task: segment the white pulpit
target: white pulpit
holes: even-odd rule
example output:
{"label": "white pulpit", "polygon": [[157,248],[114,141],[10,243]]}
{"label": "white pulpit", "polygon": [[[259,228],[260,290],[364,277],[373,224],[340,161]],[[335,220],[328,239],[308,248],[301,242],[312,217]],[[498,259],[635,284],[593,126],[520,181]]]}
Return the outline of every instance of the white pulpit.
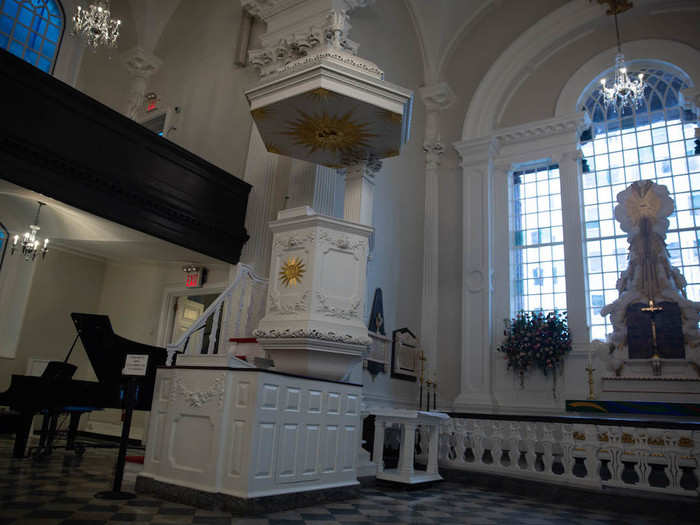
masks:
{"label": "white pulpit", "polygon": [[158,370],[151,414],[144,468],[137,482],[137,489],[179,499],[195,505],[211,505],[216,501],[225,508],[252,510],[257,498],[293,493],[352,487],[358,484],[356,471],[357,451],[360,445],[361,423],[360,409],[361,385],[304,378],[252,368],[236,368],[217,366],[176,366]]}
{"label": "white pulpit", "polygon": [[[444,479],[438,473],[438,451],[439,425],[450,418],[446,413],[409,410],[378,409],[371,412],[375,417],[375,428],[373,452],[373,457],[377,467],[377,479],[409,484],[416,484]],[[401,438],[398,464],[396,469],[384,469],[383,458],[384,438],[386,429],[397,424],[401,430]],[[428,438],[428,459],[425,472],[414,468],[415,444],[415,431],[420,426],[427,430]]]}

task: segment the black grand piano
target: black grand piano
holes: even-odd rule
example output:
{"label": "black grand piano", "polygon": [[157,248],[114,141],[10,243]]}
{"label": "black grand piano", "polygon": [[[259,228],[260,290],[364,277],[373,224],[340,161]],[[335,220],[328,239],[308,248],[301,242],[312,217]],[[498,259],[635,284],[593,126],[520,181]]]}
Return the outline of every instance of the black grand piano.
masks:
{"label": "black grand piano", "polygon": [[72,347],[63,363],[50,363],[43,375],[39,377],[12,374],[10,389],[0,394],[0,406],[8,406],[19,414],[13,453],[14,457],[23,458],[33,417],[40,412],[55,414],[66,411],[71,413],[70,431],[74,434],[78,426],[80,415],[91,410],[106,408],[123,408],[125,379],[121,375],[127,354],[149,355],[146,375],[137,379],[135,410],[150,410],[152,401],[156,370],[166,362],[167,353],[165,349],[132,341],[119,336],[114,333],[108,316],[91,314],[72,313],[71,316],[97,378],[97,382],[71,379],[75,366],[67,364]]}

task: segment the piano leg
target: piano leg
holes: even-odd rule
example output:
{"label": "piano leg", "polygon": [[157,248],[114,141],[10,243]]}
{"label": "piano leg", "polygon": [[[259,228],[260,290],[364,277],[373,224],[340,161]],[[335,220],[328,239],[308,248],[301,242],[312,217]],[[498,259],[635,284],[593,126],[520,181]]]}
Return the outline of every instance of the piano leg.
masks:
{"label": "piano leg", "polygon": [[66,450],[74,450],[75,440],[79,424],[80,418],[83,412],[79,411],[70,411],[70,419],[68,432],[66,442]]}
{"label": "piano leg", "polygon": [[24,458],[26,453],[27,444],[34,414],[30,412],[22,412],[17,426],[13,451],[13,458]]}

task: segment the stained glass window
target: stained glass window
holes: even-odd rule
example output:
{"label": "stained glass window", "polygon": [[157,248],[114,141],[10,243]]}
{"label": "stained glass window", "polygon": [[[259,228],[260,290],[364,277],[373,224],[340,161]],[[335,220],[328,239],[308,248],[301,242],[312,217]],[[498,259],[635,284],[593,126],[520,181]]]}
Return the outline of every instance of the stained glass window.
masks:
{"label": "stained glass window", "polygon": [[61,8],[56,0],[0,0],[0,47],[12,53],[48,73],[52,71],[63,31],[63,17]]}
{"label": "stained glass window", "polygon": [[549,165],[512,172],[511,211],[511,265],[512,287],[511,307],[513,315],[519,311],[541,311],[566,310],[566,298],[565,269],[559,169],[557,165]]}
{"label": "stained glass window", "polygon": [[616,283],[620,273],[627,268],[628,243],[614,216],[617,194],[634,181],[646,179],[665,185],[675,202],[675,210],[670,219],[670,229],[666,240],[672,264],[680,268],[688,283],[688,299],[700,301],[700,261],[698,250],[700,235],[700,156],[694,155],[694,135],[696,125],[679,105],[679,91],[688,86],[679,74],[652,67],[640,67],[633,72],[634,77],[640,72],[644,73],[647,84],[644,103],[638,110],[626,108],[621,114],[604,108],[601,95],[596,89],[583,103],[593,122],[593,139],[581,145],[585,161],[582,176],[582,194],[588,303],[592,338],[604,339],[612,329],[608,319],[600,316],[600,308],[618,298]]}

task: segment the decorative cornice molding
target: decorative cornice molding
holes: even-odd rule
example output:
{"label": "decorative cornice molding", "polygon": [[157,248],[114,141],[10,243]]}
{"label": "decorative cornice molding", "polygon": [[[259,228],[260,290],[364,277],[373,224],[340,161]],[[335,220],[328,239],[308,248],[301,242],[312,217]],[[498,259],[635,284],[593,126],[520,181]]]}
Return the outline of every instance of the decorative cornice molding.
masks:
{"label": "decorative cornice molding", "polygon": [[539,121],[531,122],[526,124],[495,130],[492,136],[501,146],[525,142],[558,135],[573,133],[579,134],[587,127],[591,124],[589,116],[584,112],[580,112],[572,115],[568,115]]}
{"label": "decorative cornice molding", "polygon": [[419,92],[424,103],[428,111],[441,111],[450,107],[456,99],[456,95],[449,85],[445,82],[441,82],[441,83],[425,86],[419,89]]}
{"label": "decorative cornice molding", "polygon": [[498,151],[498,142],[489,136],[471,140],[457,142],[453,144],[461,159],[461,166],[465,167],[467,166],[488,165],[490,158]]}
{"label": "decorative cornice molding", "polygon": [[313,329],[284,329],[280,330],[272,329],[267,330],[261,329],[256,329],[253,333],[256,338],[267,339],[315,339],[325,341],[356,345],[368,346],[371,342],[370,337],[354,337],[347,334],[339,334],[333,331],[321,331]]}

